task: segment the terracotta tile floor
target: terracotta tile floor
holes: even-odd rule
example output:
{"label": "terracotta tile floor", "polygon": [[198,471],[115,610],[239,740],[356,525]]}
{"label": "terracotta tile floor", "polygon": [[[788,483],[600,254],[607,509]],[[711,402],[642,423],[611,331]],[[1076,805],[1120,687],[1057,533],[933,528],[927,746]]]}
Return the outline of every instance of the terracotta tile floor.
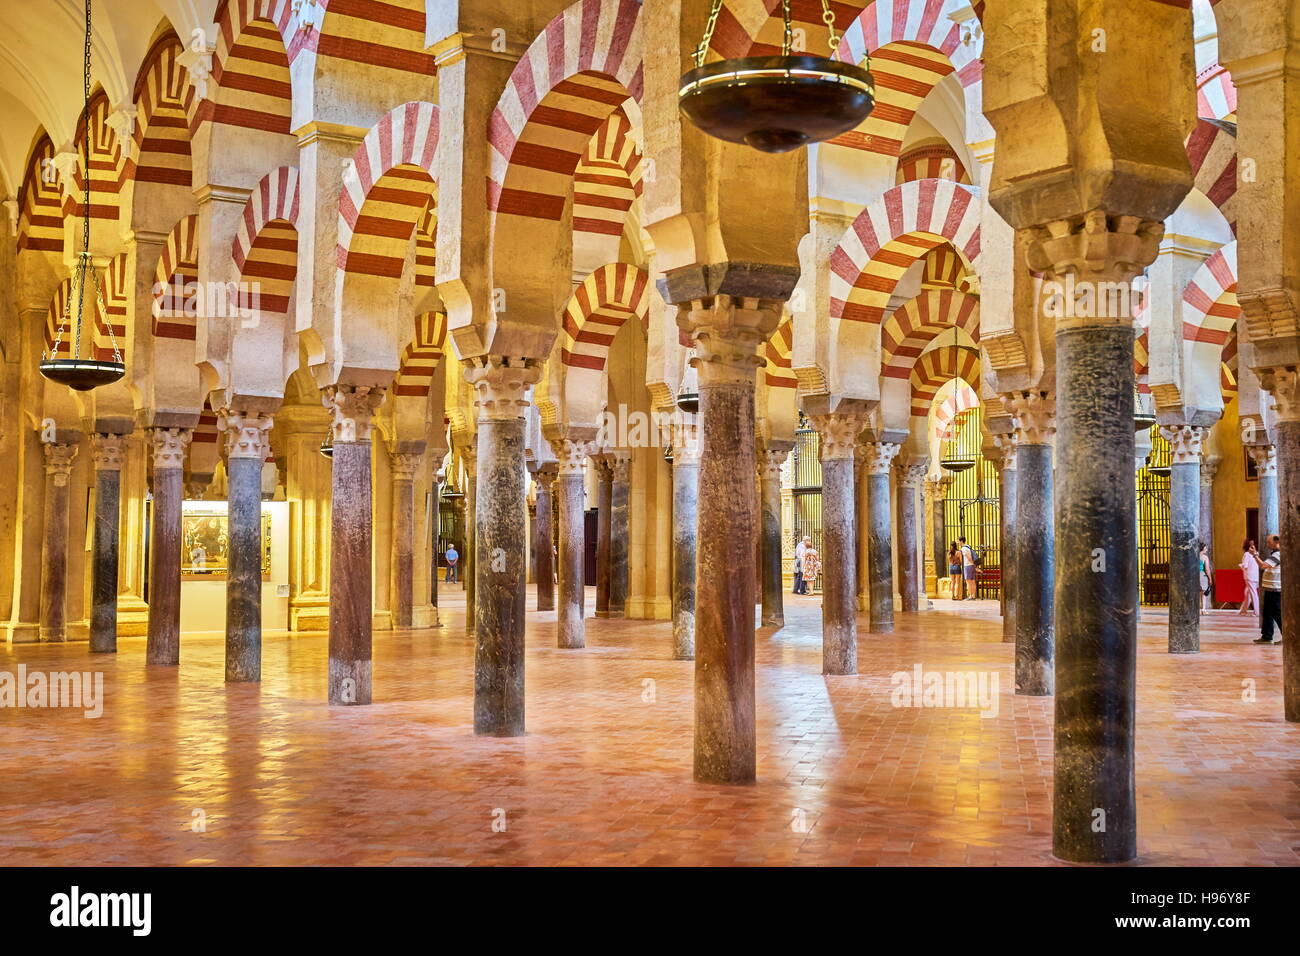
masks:
{"label": "terracotta tile floor", "polygon": [[[85,720],[79,711],[0,710],[0,859],[9,864],[591,863],[596,864],[1048,864],[1050,858],[1051,701],[1012,695],[1011,648],[1001,643],[995,604],[938,602],[935,611],[900,617],[895,635],[860,635],[860,677],[822,677],[818,600],[788,597],[787,628],[758,632],[758,785],[733,788],[697,785],[691,780],[692,664],[670,661],[667,623],[588,620],[588,648],[576,652],[553,648],[554,613],[530,613],[527,666],[529,734],[513,740],[475,738],[470,724],[473,651],[463,627],[462,594],[444,590],[448,628],[376,635],[373,706],[335,710],[324,705],[325,637],[267,636],[261,686],[225,686],[219,637],[185,637],[180,670],[145,670],[143,639],[125,639],[116,658],[89,657],[86,645],[0,647],[0,670],[104,668],[107,703],[101,720]],[[1209,619],[1199,657],[1168,656],[1161,613],[1146,611],[1139,658],[1138,779],[1140,862],[1166,864],[1297,864],[1300,860],[1300,729],[1281,718],[1279,648],[1253,646],[1253,621],[1218,612]],[[992,670],[1000,676],[999,713],[989,720],[972,710],[892,707],[890,675],[920,663],[928,670]],[[1256,701],[1242,701],[1245,679],[1255,681]],[[201,810],[207,832],[191,828]]]}

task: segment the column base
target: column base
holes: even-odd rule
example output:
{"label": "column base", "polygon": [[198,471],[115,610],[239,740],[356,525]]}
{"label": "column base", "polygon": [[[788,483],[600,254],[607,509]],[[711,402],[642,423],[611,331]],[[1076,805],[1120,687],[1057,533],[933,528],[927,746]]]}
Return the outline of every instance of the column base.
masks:
{"label": "column base", "polygon": [[372,630],[394,630],[393,616],[391,611],[377,611],[372,613]]}
{"label": "column base", "polygon": [[289,627],[292,632],[320,632],[329,630],[329,602],[327,596],[301,598],[291,604],[289,615]]}
{"label": "column base", "polygon": [[29,624],[21,623],[12,623],[4,626],[4,634],[6,642],[11,644],[34,643],[39,643],[39,625],[34,623]]}
{"label": "column base", "polygon": [[598,619],[608,619],[613,615],[608,611],[604,611],[596,610],[593,616]]}
{"label": "column base", "polygon": [[136,597],[132,597],[124,599],[119,599],[117,613],[117,637],[136,637],[147,636],[148,626],[148,615],[149,609],[147,603]]}
{"label": "column base", "polygon": [[437,607],[430,604],[417,605],[413,608],[412,627],[417,628],[428,628],[441,626]]}
{"label": "column base", "polygon": [[80,621],[71,623],[66,626],[66,640],[70,642],[88,642],[90,635],[90,628],[89,621]]}

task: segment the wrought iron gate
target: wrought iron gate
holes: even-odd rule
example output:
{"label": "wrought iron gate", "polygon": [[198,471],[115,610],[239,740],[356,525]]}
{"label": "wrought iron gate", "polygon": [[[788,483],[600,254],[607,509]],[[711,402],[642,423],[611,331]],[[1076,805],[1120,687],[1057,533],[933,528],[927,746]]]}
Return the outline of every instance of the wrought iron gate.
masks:
{"label": "wrought iron gate", "polygon": [[[950,425],[956,441],[946,447],[962,459],[973,460],[974,464],[963,471],[950,475],[950,481],[946,489],[944,505],[945,542],[953,542],[964,536],[968,545],[979,552],[981,560],[976,579],[976,597],[995,599],[1001,596],[1000,528],[1000,480],[998,470],[982,454],[981,408],[973,407],[958,414]],[[939,573],[947,574],[946,566]]]}
{"label": "wrought iron gate", "polygon": [[[800,412],[800,425],[795,434],[795,446],[793,450],[792,525],[791,531],[794,547],[806,536],[810,538],[819,555],[823,555],[822,540],[822,474],[820,458],[820,440],[818,432],[809,426]],[[820,592],[823,578],[819,574],[812,586],[813,592]]]}
{"label": "wrought iron gate", "polygon": [[1145,605],[1168,606],[1169,569],[1171,545],[1169,508],[1171,449],[1156,425],[1151,428],[1152,450],[1145,465],[1137,474],[1137,509],[1138,565],[1140,588],[1140,602]]}

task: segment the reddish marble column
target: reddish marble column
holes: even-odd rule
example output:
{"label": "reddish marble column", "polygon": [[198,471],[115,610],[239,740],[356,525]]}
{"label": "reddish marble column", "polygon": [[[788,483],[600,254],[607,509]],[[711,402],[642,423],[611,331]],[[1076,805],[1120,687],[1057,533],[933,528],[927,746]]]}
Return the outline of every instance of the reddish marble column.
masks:
{"label": "reddish marble column", "polygon": [[383,401],[385,388],[339,384],[326,387],[323,392],[324,405],[332,414],[332,476],[329,649],[327,691],[330,705],[364,705],[372,702],[373,517],[372,512],[372,415]]}
{"label": "reddish marble column", "polygon": [[677,660],[693,660],[695,655],[696,583],[696,558],[699,468],[699,438],[698,425],[692,421],[674,425],[673,446],[673,512],[672,523],[673,567],[672,599],[673,615],[673,657]]}
{"label": "reddish marble column", "polygon": [[391,456],[392,502],[392,542],[393,550],[392,573],[393,603],[393,627],[398,628],[409,628],[413,626],[414,589],[413,564],[415,529],[415,496],[414,483],[415,473],[424,458],[421,453],[393,452]]}
{"label": "reddish marble column", "polygon": [[521,736],[524,732],[525,675],[524,646],[528,545],[527,541],[524,412],[527,406],[526,389],[540,378],[541,367],[531,360],[517,357],[490,356],[466,362],[466,379],[475,387],[477,416],[477,473],[475,567],[476,580],[474,733],[492,736]]}
{"label": "reddish marble column", "polygon": [[536,495],[534,518],[534,543],[537,608],[540,612],[555,609],[554,565],[553,561],[552,496],[553,485],[558,472],[558,465],[553,462],[538,466],[534,472]]}
{"label": "reddish marble column", "polygon": [[559,596],[557,612],[557,647],[573,649],[585,647],[584,619],[585,591],[583,572],[584,532],[584,482],[588,443],[565,438],[551,442],[558,457],[555,490],[558,508],[558,562]]}
{"label": "reddish marble column", "polygon": [[606,453],[592,456],[592,461],[596,471],[597,482],[597,534],[595,616],[599,618],[609,618],[610,591],[611,519],[613,471],[612,462]]}
{"label": "reddish marble column", "polygon": [[118,434],[95,434],[90,441],[96,482],[92,572],[92,603],[89,640],[91,653],[114,653],[117,649],[117,620],[121,471],[125,455],[127,436]]}
{"label": "reddish marble column", "polygon": [[1210,598],[1212,608],[1216,598],[1215,592],[1213,514],[1213,482],[1222,459],[1218,456],[1203,456],[1200,469],[1200,541],[1206,548],[1209,558],[1209,572],[1211,593]]}
{"label": "reddish marble column", "polygon": [[850,675],[857,673],[856,582],[857,578],[854,475],[856,439],[867,421],[861,414],[835,413],[811,415],[811,422],[819,433],[822,470],[822,540],[823,674]]}
{"label": "reddish marble column", "polygon": [[630,532],[630,481],[632,462],[631,453],[623,451],[611,452],[609,459],[611,474],[608,560],[609,572],[609,618],[624,618],[629,585],[628,543]]}
{"label": "reddish marble column", "polygon": [[1055,563],[1053,439],[1056,430],[1055,399],[1051,392],[1029,391],[1007,395],[1004,400],[1016,423],[1017,497],[1016,559],[1015,582],[1017,588],[1015,693],[1028,696],[1052,696],[1055,684]]}
{"label": "reddish marble column", "polygon": [[760,573],[762,606],[761,621],[764,626],[784,627],[782,564],[781,479],[781,469],[794,443],[789,441],[768,440],[759,457],[759,473],[761,518],[760,523]]}
{"label": "reddish marble column", "polygon": [[272,416],[263,412],[223,409],[217,419],[226,439],[228,482],[228,568],[226,588],[226,625],[225,678],[227,682],[259,682],[261,675],[262,625],[262,587],[261,472],[269,447],[269,433],[273,423]]}
{"label": "reddish marble column", "polygon": [[183,471],[185,453],[193,434],[189,427],[148,427],[147,433],[153,452],[153,504],[150,535],[150,555],[148,633],[145,662],[150,665],[178,666],[179,657],[182,529]]}
{"label": "reddish marble column", "polygon": [[1300,377],[1293,367],[1259,369],[1261,383],[1275,400],[1273,434],[1276,449],[1273,466],[1278,507],[1277,520],[1284,559],[1281,570],[1281,634],[1275,634],[1273,640],[1282,640],[1284,717],[1287,721],[1300,722],[1300,566],[1294,558],[1297,543],[1300,539]]}
{"label": "reddish marble column", "polygon": [[46,481],[42,559],[39,641],[59,644],[66,641],[66,604],[69,521],[69,482],[72,465],[78,451],[76,443],[44,443]]}
{"label": "reddish marble column", "polygon": [[868,484],[869,511],[867,528],[868,540],[868,569],[870,594],[869,627],[872,633],[892,633],[894,627],[893,610],[893,584],[890,474],[892,462],[902,447],[895,442],[868,442],[863,445],[865,478]]}
{"label": "reddish marble column", "polygon": [[1170,516],[1169,611],[1168,646],[1169,653],[1197,653],[1200,649],[1199,631],[1201,598],[1199,548],[1200,524],[1200,459],[1204,429],[1196,426],[1176,424],[1161,426],[1161,434],[1171,445]]}
{"label": "reddish marble column", "polygon": [[920,608],[924,590],[920,571],[918,494],[929,463],[923,460],[900,464],[898,471],[898,500],[897,505],[899,588],[902,612],[917,612]]}
{"label": "reddish marble column", "polygon": [[749,783],[755,780],[755,696],[754,673],[755,611],[755,370],[761,363],[756,350],[774,331],[784,303],[772,299],[736,298],[721,294],[679,306],[678,325],[691,336],[699,357],[694,362],[699,375],[701,446],[698,504],[698,547],[697,551],[694,768],[696,781],[716,783]]}
{"label": "reddish marble column", "polygon": [[1015,644],[1016,639],[1018,596],[1016,592],[1016,561],[1018,498],[1018,481],[1016,432],[995,435],[994,439],[1001,453],[999,555],[1000,565],[1003,624],[1003,642]]}
{"label": "reddish marble column", "polygon": [[459,573],[466,602],[465,620],[467,631],[472,634],[476,625],[477,613],[476,549],[477,545],[476,515],[477,511],[477,448],[475,444],[465,449],[463,455],[466,471],[465,497],[463,501],[465,538],[461,552]]}

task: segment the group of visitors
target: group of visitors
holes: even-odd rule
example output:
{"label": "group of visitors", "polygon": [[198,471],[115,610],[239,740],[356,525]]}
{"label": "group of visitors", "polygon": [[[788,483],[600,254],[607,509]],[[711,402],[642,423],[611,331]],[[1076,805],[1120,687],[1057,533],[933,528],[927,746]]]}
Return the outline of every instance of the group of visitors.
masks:
{"label": "group of visitors", "polygon": [[948,554],[948,570],[950,582],[950,596],[955,600],[976,600],[977,580],[978,569],[981,563],[981,556],[967,544],[967,539],[963,536],[950,543]]}
{"label": "group of visitors", "polygon": [[806,594],[810,593],[809,589],[821,572],[822,568],[819,554],[813,545],[811,537],[804,535],[795,548],[794,589],[794,594]]}
{"label": "group of visitors", "polygon": [[1254,642],[1261,644],[1278,644],[1282,643],[1281,630],[1281,541],[1279,535],[1273,534],[1266,539],[1267,557],[1261,556],[1253,540],[1247,539],[1243,544],[1243,555],[1239,566],[1243,574],[1244,594],[1238,614],[1245,614],[1248,610],[1260,618],[1262,635]]}

